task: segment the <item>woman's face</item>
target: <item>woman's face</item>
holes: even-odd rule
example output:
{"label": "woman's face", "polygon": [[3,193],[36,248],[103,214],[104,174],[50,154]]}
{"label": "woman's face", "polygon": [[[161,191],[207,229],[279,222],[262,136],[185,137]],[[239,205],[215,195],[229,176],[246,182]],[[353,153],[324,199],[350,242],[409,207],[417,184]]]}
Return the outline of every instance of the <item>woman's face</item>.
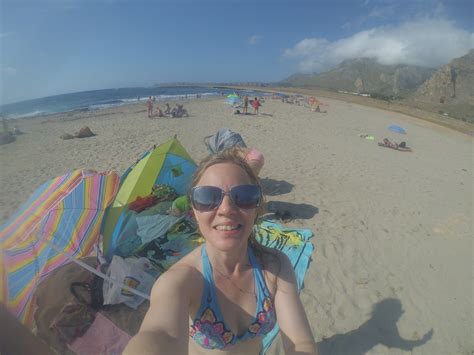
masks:
{"label": "woman's face", "polygon": [[[193,208],[194,215],[199,225],[199,228],[207,243],[211,244],[218,249],[224,251],[231,251],[238,247],[246,245],[249,236],[251,232],[256,218],[257,212],[256,208],[248,210],[237,208],[228,195],[226,195],[217,209],[206,212],[201,212]],[[227,193],[234,186],[249,184],[253,184],[245,171],[237,165],[232,163],[221,163],[209,167],[203,174],[201,178],[198,182],[197,186],[217,186]]]}

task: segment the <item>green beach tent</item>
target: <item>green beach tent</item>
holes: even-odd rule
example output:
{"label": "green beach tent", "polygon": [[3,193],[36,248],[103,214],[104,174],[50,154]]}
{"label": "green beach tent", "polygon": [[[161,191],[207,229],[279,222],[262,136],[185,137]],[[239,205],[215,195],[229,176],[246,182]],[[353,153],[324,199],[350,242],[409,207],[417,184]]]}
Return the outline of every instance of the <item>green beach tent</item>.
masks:
{"label": "green beach tent", "polygon": [[122,175],[120,187],[115,199],[112,204],[108,209],[102,226],[103,244],[104,252],[107,258],[111,258],[114,254],[114,244],[121,231],[122,225],[128,211],[127,205],[134,201],[140,196],[143,197],[151,194],[153,186],[159,184],[165,184],[174,188],[179,195],[184,195],[186,192],[196,167],[195,163],[178,140],[174,138],[167,142],[147,152]]}

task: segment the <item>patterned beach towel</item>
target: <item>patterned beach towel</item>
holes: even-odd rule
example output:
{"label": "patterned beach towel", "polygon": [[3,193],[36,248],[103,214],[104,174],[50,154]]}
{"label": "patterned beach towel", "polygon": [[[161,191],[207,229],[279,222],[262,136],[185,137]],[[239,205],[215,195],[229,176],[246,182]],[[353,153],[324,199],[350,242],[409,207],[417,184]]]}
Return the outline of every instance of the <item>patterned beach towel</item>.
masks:
{"label": "patterned beach towel", "polygon": [[[258,242],[265,246],[277,249],[285,253],[289,258],[294,268],[297,281],[298,293],[303,288],[304,278],[309,265],[314,248],[313,244],[310,240],[313,236],[312,231],[308,229],[286,228],[276,223],[269,221],[262,221],[256,228],[256,238]],[[277,324],[272,331],[263,337],[263,345],[262,354],[266,353],[280,330]]]}

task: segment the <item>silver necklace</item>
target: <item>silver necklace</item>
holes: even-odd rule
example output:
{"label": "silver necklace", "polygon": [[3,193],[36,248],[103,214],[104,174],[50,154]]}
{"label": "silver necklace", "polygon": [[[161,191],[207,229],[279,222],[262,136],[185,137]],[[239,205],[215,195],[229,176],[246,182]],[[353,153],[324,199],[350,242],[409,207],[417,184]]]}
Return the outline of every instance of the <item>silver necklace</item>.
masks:
{"label": "silver necklace", "polygon": [[226,279],[236,288],[241,292],[244,293],[253,295],[256,297],[255,289],[254,291],[250,291],[243,289],[236,284],[230,277],[230,276],[223,273],[216,268],[217,269],[213,269],[216,271],[222,276]]}

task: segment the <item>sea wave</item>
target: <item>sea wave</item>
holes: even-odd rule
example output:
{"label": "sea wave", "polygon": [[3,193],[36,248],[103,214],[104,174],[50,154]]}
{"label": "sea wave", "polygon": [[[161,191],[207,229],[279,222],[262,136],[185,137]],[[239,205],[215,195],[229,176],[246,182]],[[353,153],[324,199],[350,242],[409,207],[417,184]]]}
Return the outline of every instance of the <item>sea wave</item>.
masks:
{"label": "sea wave", "polygon": [[16,114],[18,113],[7,114],[6,117],[8,119],[14,119],[29,118],[37,116],[43,116],[51,114],[50,112],[40,111],[36,110],[38,111],[27,112],[29,113]]}

